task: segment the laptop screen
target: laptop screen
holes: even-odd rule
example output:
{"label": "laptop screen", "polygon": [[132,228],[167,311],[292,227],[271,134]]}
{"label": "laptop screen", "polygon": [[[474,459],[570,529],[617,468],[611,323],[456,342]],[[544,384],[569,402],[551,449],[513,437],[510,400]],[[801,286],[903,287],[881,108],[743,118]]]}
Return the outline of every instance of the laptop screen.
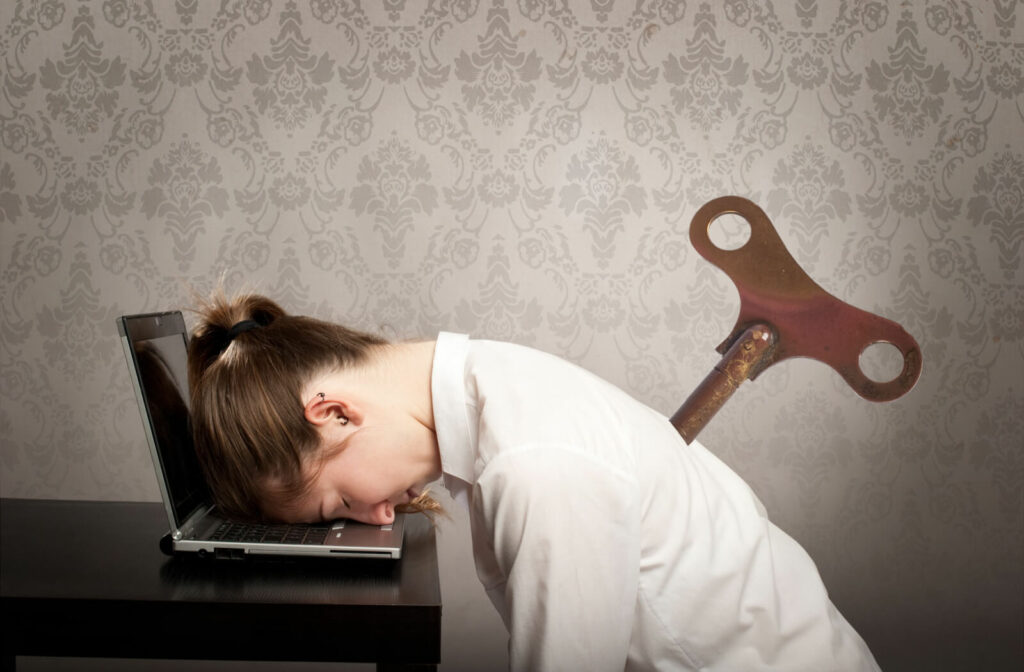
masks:
{"label": "laptop screen", "polygon": [[124,331],[130,345],[145,410],[148,416],[152,440],[155,444],[163,477],[177,526],[181,525],[196,508],[209,502],[209,491],[193,447],[188,394],[186,331],[181,313],[127,317],[123,321]]}

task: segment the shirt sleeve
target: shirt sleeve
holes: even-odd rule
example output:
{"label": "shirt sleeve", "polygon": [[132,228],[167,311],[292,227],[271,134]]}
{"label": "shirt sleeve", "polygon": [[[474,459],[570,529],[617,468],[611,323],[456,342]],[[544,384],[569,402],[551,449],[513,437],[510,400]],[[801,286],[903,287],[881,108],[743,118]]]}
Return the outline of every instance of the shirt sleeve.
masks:
{"label": "shirt sleeve", "polygon": [[506,452],[489,464],[475,485],[474,502],[492,545],[497,573],[505,579],[487,588],[509,628],[511,670],[622,670],[626,664],[636,600],[639,571],[639,513],[634,494],[636,490],[630,476],[585,453],[564,446],[534,445]]}

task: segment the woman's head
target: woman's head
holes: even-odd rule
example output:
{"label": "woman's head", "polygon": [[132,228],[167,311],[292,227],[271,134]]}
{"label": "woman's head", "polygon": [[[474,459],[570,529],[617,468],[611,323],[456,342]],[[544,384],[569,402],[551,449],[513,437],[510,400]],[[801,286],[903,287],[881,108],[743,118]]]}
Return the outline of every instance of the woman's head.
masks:
{"label": "woman's head", "polygon": [[196,449],[218,506],[229,515],[253,520],[306,492],[325,456],[318,428],[307,421],[301,396],[304,385],[320,372],[346,369],[365,363],[386,340],[309,317],[289,315],[273,301],[260,295],[243,295],[230,299],[220,292],[200,307],[200,319],[189,344],[189,382]]}

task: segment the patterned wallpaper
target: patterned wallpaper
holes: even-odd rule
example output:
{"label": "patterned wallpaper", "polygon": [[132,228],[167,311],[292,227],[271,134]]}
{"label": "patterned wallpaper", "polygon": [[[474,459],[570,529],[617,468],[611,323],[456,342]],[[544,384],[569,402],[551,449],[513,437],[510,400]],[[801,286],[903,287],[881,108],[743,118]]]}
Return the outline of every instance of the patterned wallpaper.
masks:
{"label": "patterned wallpaper", "polygon": [[[837,602],[891,669],[964,669],[960,663],[1019,662],[1024,613],[1024,458],[1024,20],[1017,0],[967,1],[764,0],[289,0],[4,0],[0,5],[0,459],[3,496],[155,500],[157,493],[113,320],[118,314],[189,306],[191,291],[250,286],[280,298],[287,307],[405,338],[448,329],[532,345],[583,364],[669,415],[712,367],[739,308],[730,280],[691,250],[686,232],[695,209],[717,195],[738,194],[760,203],[807,274],[843,300],[900,322],[922,345],[925,370],[915,391],[883,406],[860,400],[827,366],[791,359],[744,386],[700,438],[755,486],[772,516],[812,552]],[[742,234],[735,222],[723,222],[726,237]]]}

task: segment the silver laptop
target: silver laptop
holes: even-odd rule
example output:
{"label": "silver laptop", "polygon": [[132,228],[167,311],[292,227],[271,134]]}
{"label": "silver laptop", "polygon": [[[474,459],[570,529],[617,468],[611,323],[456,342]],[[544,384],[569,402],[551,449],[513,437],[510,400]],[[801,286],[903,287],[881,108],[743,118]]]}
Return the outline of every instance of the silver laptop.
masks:
{"label": "silver laptop", "polygon": [[375,558],[400,558],[404,534],[405,514],[397,514],[392,525],[377,526],[341,519],[327,523],[310,525],[247,524],[230,520],[219,514],[215,507],[193,447],[189,409],[187,373],[187,332],[182,313],[174,312],[121,316],[117,322],[170,527],[169,544],[174,552],[191,552],[218,558],[244,558],[247,554]]}

